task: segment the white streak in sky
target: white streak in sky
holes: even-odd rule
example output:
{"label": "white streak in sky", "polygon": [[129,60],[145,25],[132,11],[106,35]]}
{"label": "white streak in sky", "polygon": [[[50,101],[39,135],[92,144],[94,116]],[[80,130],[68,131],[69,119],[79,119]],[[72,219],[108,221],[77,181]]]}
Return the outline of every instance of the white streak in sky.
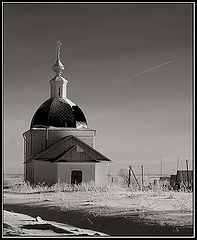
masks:
{"label": "white streak in sky", "polygon": [[[148,69],[144,71],[131,76],[132,77],[136,77],[140,75],[153,70],[157,68],[159,68],[165,65],[172,63],[173,61],[172,60],[167,62],[166,62],[156,66]],[[113,86],[122,82],[127,81],[123,79],[121,80],[120,80],[111,84],[111,86]],[[128,78],[127,76],[126,78]]]}
{"label": "white streak in sky", "polygon": [[152,70],[160,67],[168,64],[173,62],[174,61],[169,61],[165,63],[159,65],[146,70],[142,72],[138,73],[132,76],[135,77],[139,75],[143,74],[147,72],[152,71]]}

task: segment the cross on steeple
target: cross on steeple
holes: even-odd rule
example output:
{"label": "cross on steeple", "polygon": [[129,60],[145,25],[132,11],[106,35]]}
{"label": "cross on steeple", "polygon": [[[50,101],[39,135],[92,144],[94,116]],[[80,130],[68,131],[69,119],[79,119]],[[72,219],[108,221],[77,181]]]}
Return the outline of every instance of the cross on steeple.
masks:
{"label": "cross on steeple", "polygon": [[58,42],[56,44],[57,54],[60,55],[60,48],[62,44],[58,39]]}
{"label": "cross on steeple", "polygon": [[64,69],[64,65],[61,63],[60,58],[60,48],[62,44],[58,39],[58,42],[56,44],[57,57],[56,62],[53,66],[52,68],[53,70],[56,74],[56,76],[60,76],[62,72]]}

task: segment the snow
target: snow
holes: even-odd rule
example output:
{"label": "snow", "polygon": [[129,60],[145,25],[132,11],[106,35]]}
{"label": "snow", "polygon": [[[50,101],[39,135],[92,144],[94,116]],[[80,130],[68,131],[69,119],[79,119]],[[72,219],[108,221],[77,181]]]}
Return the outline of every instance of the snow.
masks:
{"label": "snow", "polygon": [[76,106],[76,104],[72,102],[72,101],[67,98],[65,99],[67,102],[71,107]]}
{"label": "snow", "polygon": [[[57,235],[64,235],[89,234],[91,235],[98,234],[102,235],[102,233],[77,228],[62,223],[62,215],[50,218],[47,214],[44,215],[45,219],[43,217],[40,213],[39,209],[45,209],[53,215],[55,209],[64,214],[78,211],[79,212],[86,217],[84,222],[79,216],[79,225],[76,224],[76,221],[70,221],[70,217],[72,214],[63,222],[78,226],[82,228],[89,228],[101,231],[104,231],[103,227],[101,228],[94,228],[95,224],[94,220],[98,217],[121,216],[128,218],[135,216],[146,222],[155,222],[161,225],[179,226],[188,228],[192,228],[193,210],[193,192],[159,191],[136,191],[129,189],[124,189],[116,186],[112,186],[105,191],[101,191],[97,188],[94,188],[90,191],[80,190],[82,191],[62,191],[62,188],[54,188],[53,192],[43,188],[29,188],[25,185],[21,185],[21,187],[9,188],[4,189],[4,205],[13,207],[4,209],[9,210],[14,209],[14,204],[24,210],[20,211],[26,214],[27,208],[22,207],[28,206],[38,212],[34,215],[35,219],[26,215],[22,215],[5,211],[4,218],[4,235],[23,235],[27,234],[34,235],[46,235],[50,236]],[[52,220],[57,222],[50,222],[48,219]],[[23,225],[27,225],[25,229]]]}
{"label": "snow", "polygon": [[73,227],[69,225],[64,224],[50,221],[43,220],[39,215],[35,218],[28,216],[28,215],[11,212],[4,210],[4,235],[7,236],[80,236],[84,235],[89,236],[106,236],[108,235],[102,233],[90,230],[79,228]]}

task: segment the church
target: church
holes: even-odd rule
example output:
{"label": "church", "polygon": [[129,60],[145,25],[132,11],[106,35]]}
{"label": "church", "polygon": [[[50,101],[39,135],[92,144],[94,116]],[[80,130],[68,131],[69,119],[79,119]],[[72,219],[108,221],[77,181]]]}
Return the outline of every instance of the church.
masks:
{"label": "church", "polygon": [[57,54],[56,61],[52,68],[55,73],[55,77],[50,80],[50,98],[43,103],[37,110],[33,116],[30,126],[30,129],[23,134],[24,142],[24,179],[33,185],[40,183],[44,183],[50,185],[57,183],[63,183],[74,184],[87,183],[91,181],[100,184],[106,183],[107,181],[108,167],[111,161],[111,160],[99,152],[95,148],[95,142],[96,130],[88,128],[86,117],[80,107],[67,98],[67,85],[68,81],[62,77],[62,71],[64,70],[64,66],[60,60],[60,49],[61,43],[58,41],[57,48]]}

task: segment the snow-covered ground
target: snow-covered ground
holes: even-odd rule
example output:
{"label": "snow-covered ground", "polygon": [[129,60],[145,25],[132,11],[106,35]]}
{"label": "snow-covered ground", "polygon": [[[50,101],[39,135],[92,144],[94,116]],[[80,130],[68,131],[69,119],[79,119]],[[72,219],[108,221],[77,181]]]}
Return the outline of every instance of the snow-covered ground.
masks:
{"label": "snow-covered ground", "polygon": [[39,215],[35,218],[29,216],[24,214],[22,214],[6,211],[4,210],[3,216],[4,218],[4,222],[3,226],[4,236],[22,236],[26,237],[33,236],[107,236],[107,235],[99,232],[73,227],[65,224],[49,221],[43,220]]}
{"label": "snow-covered ground", "polygon": [[[124,219],[129,219],[137,215],[138,220],[150,225],[155,224],[162,226],[174,226],[175,229],[185,228],[192,229],[193,225],[193,192],[187,192],[163,191],[159,189],[152,191],[134,191],[131,189],[126,188],[124,189],[117,186],[109,186],[111,187],[101,189],[94,186],[85,186],[84,189],[79,189],[76,191],[70,191],[67,186],[64,190],[62,186],[53,189],[53,190],[41,187],[33,188],[22,185],[19,187],[8,187],[4,189],[4,202],[5,206],[21,206],[21,209],[33,208],[34,210],[39,209],[48,209],[52,214],[57,209],[64,213],[69,212],[74,212],[78,211],[82,214],[88,214],[84,217],[90,225],[83,225],[83,221],[78,221],[80,227],[85,228],[93,229],[96,220],[100,217],[114,217],[123,216]],[[13,225],[25,234],[35,234],[54,235],[63,234],[67,235],[82,234],[83,231],[87,234],[102,234],[95,231],[87,233],[88,230],[74,231],[75,227],[70,227],[64,224],[64,226],[57,221],[56,223],[46,221],[49,220],[46,216],[45,222],[37,222],[34,218],[27,216],[23,218],[23,225],[36,225],[21,229],[20,221],[16,220],[19,216],[17,213],[11,213],[7,212],[4,216],[5,230],[5,234],[9,233],[9,225]],[[57,230],[63,227],[70,233],[63,233],[64,230]],[[101,228],[94,228],[107,234],[107,230],[105,231]],[[14,218],[17,225],[10,222]],[[69,221],[68,217],[64,223],[70,222]],[[14,214],[15,218],[10,217]],[[100,226],[100,222],[96,224]],[[25,219],[29,221],[24,222]],[[26,214],[23,210],[22,212]]]}

